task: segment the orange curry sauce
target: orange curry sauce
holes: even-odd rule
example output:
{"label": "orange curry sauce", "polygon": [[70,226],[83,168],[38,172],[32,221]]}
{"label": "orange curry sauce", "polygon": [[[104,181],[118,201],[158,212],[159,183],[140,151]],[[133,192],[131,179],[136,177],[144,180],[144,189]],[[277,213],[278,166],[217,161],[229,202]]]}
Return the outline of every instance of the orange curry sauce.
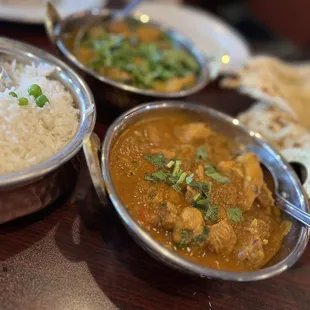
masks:
{"label": "orange curry sauce", "polygon": [[250,153],[237,155],[238,147],[230,140],[213,130],[196,116],[182,112],[156,112],[134,124],[120,135],[113,147],[110,157],[110,168],[114,185],[122,201],[136,221],[156,239],[165,246],[190,260],[206,266],[221,270],[238,271],[248,271],[262,268],[279,250],[284,236],[289,230],[290,223],[282,221],[279,209],[275,206],[273,197],[265,182],[262,170],[256,156]]}

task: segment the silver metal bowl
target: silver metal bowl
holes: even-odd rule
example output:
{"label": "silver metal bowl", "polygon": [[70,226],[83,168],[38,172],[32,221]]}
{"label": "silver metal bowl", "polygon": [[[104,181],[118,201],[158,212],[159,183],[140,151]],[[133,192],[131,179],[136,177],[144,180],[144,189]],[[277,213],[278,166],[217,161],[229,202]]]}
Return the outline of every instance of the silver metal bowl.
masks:
{"label": "silver metal bowl", "polygon": [[[162,92],[151,90],[147,90],[128,85],[112,80],[97,73],[84,65],[77,59],[68,46],[68,40],[77,30],[87,26],[99,23],[104,19],[111,15],[111,11],[107,9],[94,9],[80,12],[70,15],[63,19],[61,19],[55,8],[48,2],[46,11],[45,26],[48,35],[51,41],[57,48],[65,59],[78,68],[92,89],[96,97],[98,96],[99,102],[109,103],[121,107],[131,107],[151,99],[152,98],[178,98],[185,97],[201,90],[209,81],[209,74],[208,63],[205,56],[191,41],[181,34],[163,25],[151,20],[145,23],[140,24],[150,24],[159,28],[165,33],[172,37],[178,44],[186,49],[196,60],[200,66],[200,72],[197,83],[192,87],[188,89],[175,92]],[[136,15],[129,17],[139,21],[142,15]]]}
{"label": "silver metal bowl", "polygon": [[59,80],[71,93],[77,106],[80,111],[80,118],[78,130],[73,138],[63,149],[46,161],[23,170],[5,174],[0,174],[0,224],[36,211],[46,206],[54,201],[63,193],[73,188],[76,181],[77,170],[74,160],[82,145],[83,139],[93,131],[96,117],[96,111],[93,97],[86,83],[72,70],[65,64],[53,56],[44,51],[29,45],[10,39],[0,37],[0,57],[5,57],[5,59],[15,59],[20,62],[26,64],[34,63],[37,64],[43,63],[48,64],[56,68],[52,78]]}
{"label": "silver metal bowl", "polygon": [[260,149],[260,160],[268,166],[272,166],[273,174],[277,177],[280,191],[286,193],[288,200],[304,211],[309,211],[308,199],[298,178],[291,166],[271,147],[256,134],[248,131],[240,125],[239,121],[212,109],[197,104],[178,102],[155,102],[142,105],[131,110],[122,115],[110,126],[101,149],[101,160],[97,158],[96,151],[101,148],[98,139],[93,135],[85,141],[84,150],[91,172],[96,190],[102,202],[106,203],[106,192],[128,231],[140,246],[161,262],[180,271],[204,277],[238,281],[250,281],[266,279],[281,273],[294,264],[302,254],[307,244],[309,236],[309,229],[292,219],[293,227],[289,234],[285,237],[284,244],[273,259],[262,269],[250,272],[237,272],[221,271],[205,267],[190,261],[163,246],[149,235],[132,217],[118,195],[112,180],[109,166],[109,162],[111,149],[121,133],[134,123],[157,110],[170,111],[181,110],[196,113],[215,129],[234,140],[246,149],[255,147]]}

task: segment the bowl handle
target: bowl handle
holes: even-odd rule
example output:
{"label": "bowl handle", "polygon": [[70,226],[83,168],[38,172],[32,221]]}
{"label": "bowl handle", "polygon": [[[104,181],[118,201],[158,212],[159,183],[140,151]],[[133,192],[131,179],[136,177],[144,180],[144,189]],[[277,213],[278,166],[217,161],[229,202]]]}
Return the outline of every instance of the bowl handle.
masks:
{"label": "bowl handle", "polygon": [[57,40],[57,37],[55,33],[56,26],[60,24],[61,20],[60,16],[56,9],[49,0],[48,2],[47,0],[46,7],[46,16],[44,22],[45,28],[48,36],[51,42],[55,44]]}
{"label": "bowl handle", "polygon": [[100,145],[101,143],[99,138],[94,132],[92,134],[84,138],[83,145],[83,150],[85,155],[86,161],[90,174],[93,184],[99,198],[100,202],[106,205],[108,201],[104,182],[101,170],[98,154],[100,150]]}
{"label": "bowl handle", "polygon": [[301,166],[304,170],[305,171],[301,171],[301,181],[309,198],[310,198],[310,149],[290,148],[288,149],[281,150],[281,152],[285,159],[291,164],[296,164],[301,165]]}

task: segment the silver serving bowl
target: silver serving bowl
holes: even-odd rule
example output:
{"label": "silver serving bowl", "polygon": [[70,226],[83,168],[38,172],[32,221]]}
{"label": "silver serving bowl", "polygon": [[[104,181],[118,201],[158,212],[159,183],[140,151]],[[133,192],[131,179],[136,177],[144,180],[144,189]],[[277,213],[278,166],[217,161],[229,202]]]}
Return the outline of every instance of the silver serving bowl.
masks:
{"label": "silver serving bowl", "polygon": [[[204,55],[191,41],[181,34],[152,20],[142,24],[150,24],[159,28],[165,33],[172,37],[175,42],[187,50],[196,60],[200,66],[200,73],[196,84],[190,88],[176,92],[162,92],[151,90],[147,90],[124,84],[100,75],[84,65],[76,58],[68,44],[68,40],[77,30],[87,26],[99,23],[104,19],[111,15],[111,11],[107,9],[94,9],[80,12],[70,15],[62,20],[53,5],[48,2],[46,11],[45,26],[48,35],[51,41],[57,48],[63,57],[77,68],[91,87],[96,97],[100,102],[112,104],[121,107],[131,107],[151,99],[152,98],[176,98],[185,97],[201,90],[209,81],[209,74],[208,63]],[[140,22],[141,15],[137,15],[129,17]]]}
{"label": "silver serving bowl", "polygon": [[73,188],[76,181],[77,171],[77,162],[74,162],[77,154],[82,147],[83,139],[93,131],[96,117],[96,112],[92,95],[86,83],[72,70],[65,64],[47,52],[26,44],[6,38],[0,37],[0,57],[15,59],[20,62],[26,64],[34,63],[37,64],[43,63],[48,64],[56,68],[55,72],[51,77],[60,81],[71,93],[77,106],[80,111],[80,120],[78,129],[74,137],[63,149],[46,161],[23,170],[5,174],[0,174],[0,223],[6,222],[13,219],[32,213],[46,206],[56,200],[63,193]]}
{"label": "silver serving bowl", "polygon": [[309,211],[308,199],[298,178],[291,166],[271,147],[256,134],[248,131],[240,125],[239,121],[212,109],[191,103],[175,102],[155,102],[142,105],[131,110],[122,115],[110,126],[101,149],[101,157],[100,162],[95,151],[100,150],[100,143],[94,134],[84,143],[84,150],[89,165],[96,190],[104,204],[106,200],[106,192],[128,231],[139,245],[157,259],[166,264],[181,271],[202,277],[215,278],[224,280],[247,281],[262,280],[279,274],[294,264],[302,254],[307,244],[309,236],[309,229],[291,218],[293,226],[289,234],[285,237],[283,245],[274,258],[263,269],[249,272],[234,272],[215,270],[190,261],[165,247],[150,236],[132,217],[118,195],[112,180],[109,165],[110,153],[113,145],[123,131],[137,121],[156,110],[181,110],[196,113],[215,129],[244,147],[252,150],[254,146],[259,150],[261,162],[272,169],[272,173],[277,177],[280,192],[285,193],[289,201],[302,210]]}

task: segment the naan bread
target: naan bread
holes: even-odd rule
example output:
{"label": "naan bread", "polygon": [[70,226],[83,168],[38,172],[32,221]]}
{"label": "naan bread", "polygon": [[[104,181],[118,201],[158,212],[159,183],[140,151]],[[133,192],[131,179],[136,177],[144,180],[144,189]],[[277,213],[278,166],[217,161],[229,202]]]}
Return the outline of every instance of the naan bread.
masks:
{"label": "naan bread", "polygon": [[289,113],[294,118],[298,121],[299,124],[309,129],[310,127],[310,66],[295,66],[287,64],[275,58],[269,57],[262,56],[252,58],[246,66],[242,69],[233,77],[227,77],[222,80],[221,86],[231,88],[237,88],[242,92],[247,94],[257,99],[262,100]]}
{"label": "naan bread", "polygon": [[250,130],[260,133],[265,140],[278,149],[281,150],[289,148],[298,148],[305,149],[310,148],[310,135],[307,129],[297,123],[297,122],[292,116],[276,107],[261,102],[254,105],[254,106],[238,116],[241,123]]}

